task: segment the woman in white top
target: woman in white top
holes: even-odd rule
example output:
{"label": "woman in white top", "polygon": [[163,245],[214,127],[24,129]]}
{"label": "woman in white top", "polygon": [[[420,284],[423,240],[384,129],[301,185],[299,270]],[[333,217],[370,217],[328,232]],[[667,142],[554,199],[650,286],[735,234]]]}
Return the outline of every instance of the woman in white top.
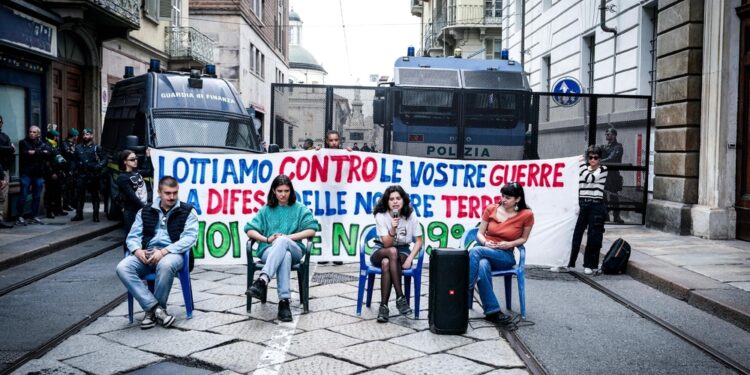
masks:
{"label": "woman in white top", "polygon": [[604,188],[607,177],[607,167],[600,164],[602,153],[601,147],[591,145],[587,150],[585,161],[582,156],[579,160],[579,213],[573,236],[571,254],[568,267],[575,267],[584,231],[587,230],[587,242],[584,255],[584,273],[591,275],[598,267],[600,250],[602,246],[602,240],[604,232],[604,224],[607,212],[604,200]]}
{"label": "woman in white top", "polygon": [[[373,253],[370,258],[372,264],[382,269],[381,282],[381,303],[378,314],[377,321],[383,323],[388,321],[389,315],[388,302],[392,285],[396,292],[396,305],[400,313],[405,316],[411,314],[412,310],[405,298],[401,283],[402,277],[402,269],[410,269],[412,264],[422,245],[421,228],[415,213],[410,204],[410,200],[408,195],[401,186],[394,185],[387,188],[376,205],[374,212],[378,238],[375,244]],[[410,248],[412,241],[414,245]]]}

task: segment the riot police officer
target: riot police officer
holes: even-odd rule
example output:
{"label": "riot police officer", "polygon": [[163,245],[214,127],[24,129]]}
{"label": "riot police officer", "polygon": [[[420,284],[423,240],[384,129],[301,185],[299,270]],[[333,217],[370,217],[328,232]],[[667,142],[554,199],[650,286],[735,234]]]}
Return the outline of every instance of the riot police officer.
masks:
{"label": "riot police officer", "polygon": [[76,214],[70,221],[79,221],[83,220],[83,208],[85,201],[87,191],[91,194],[91,198],[93,207],[93,222],[99,222],[99,209],[100,205],[99,196],[100,175],[106,163],[106,160],[100,147],[93,142],[93,133],[91,129],[87,128],[83,130],[83,138],[81,143],[76,146],[74,157],[74,172],[76,176],[77,203],[76,210]]}
{"label": "riot police officer", "polygon": [[74,160],[75,150],[79,134],[78,130],[74,128],[71,128],[66,139],[60,143],[60,154],[64,157],[67,162],[66,176],[62,181],[62,209],[66,211],[73,211],[76,206],[76,188],[75,177],[72,172]]}
{"label": "riot police officer", "polygon": [[44,197],[45,209],[47,218],[53,218],[56,216],[67,216],[67,212],[63,211],[61,203],[62,186],[62,182],[65,177],[66,161],[59,151],[59,132],[54,129],[47,131],[46,141],[51,152],[51,157],[46,160],[44,176],[45,182]]}

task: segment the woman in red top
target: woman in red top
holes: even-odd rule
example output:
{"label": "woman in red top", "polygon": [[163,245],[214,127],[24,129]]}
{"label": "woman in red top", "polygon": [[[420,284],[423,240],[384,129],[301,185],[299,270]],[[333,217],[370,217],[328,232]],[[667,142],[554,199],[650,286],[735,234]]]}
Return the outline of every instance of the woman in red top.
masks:
{"label": "woman in red top", "polygon": [[521,185],[513,181],[501,187],[502,203],[488,206],[485,210],[476,236],[477,246],[470,250],[470,272],[469,277],[470,289],[476,285],[480,296],[486,320],[496,323],[504,324],[510,321],[511,317],[501,312],[500,304],[493,292],[491,271],[511,269],[515,265],[514,248],[523,244],[527,241],[534,222],[532,210],[527,206],[523,189]]}

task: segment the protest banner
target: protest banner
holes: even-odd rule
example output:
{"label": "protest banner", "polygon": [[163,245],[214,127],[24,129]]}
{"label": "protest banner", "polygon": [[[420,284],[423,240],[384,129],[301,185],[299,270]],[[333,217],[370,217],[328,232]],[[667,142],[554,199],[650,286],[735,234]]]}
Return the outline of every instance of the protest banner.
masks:
{"label": "protest banner", "polygon": [[422,227],[425,247],[428,253],[432,248],[463,247],[462,239],[467,231],[477,228],[485,206],[501,200],[500,189],[505,183],[513,181],[524,186],[527,202],[535,214],[535,224],[527,245],[527,264],[558,265],[567,262],[578,206],[577,196],[578,158],[523,161],[466,161],[423,158],[323,149],[317,150],[264,154],[202,154],[152,150],[155,176],[172,175],[180,184],[180,199],[193,205],[199,216],[199,239],[193,250],[197,264],[244,264],[247,236],[242,229],[266,202],[271,182],[278,174],[287,174],[293,182],[298,201],[309,207],[321,225],[321,231],[317,233],[311,254],[313,261],[340,260],[347,262],[357,261],[362,238],[374,225],[372,210],[386,187],[397,183],[407,191]]}

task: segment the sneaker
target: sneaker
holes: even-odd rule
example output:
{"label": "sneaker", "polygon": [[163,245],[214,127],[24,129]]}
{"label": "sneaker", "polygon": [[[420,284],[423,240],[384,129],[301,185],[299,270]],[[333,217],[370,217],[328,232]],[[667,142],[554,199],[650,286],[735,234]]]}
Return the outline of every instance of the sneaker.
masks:
{"label": "sneaker", "polygon": [[396,305],[398,310],[401,315],[406,316],[410,315],[413,311],[410,307],[407,300],[406,300],[405,296],[396,299]]}
{"label": "sneaker", "polygon": [[168,328],[174,323],[175,319],[174,317],[168,314],[166,310],[158,306],[157,306],[153,313],[157,321],[160,322],[163,327]]}
{"label": "sneaker", "polygon": [[16,221],[16,225],[26,226],[27,224],[26,220],[22,217],[18,217]]}
{"label": "sneaker", "polygon": [[334,261],[333,264],[339,266],[339,265],[343,265],[343,261]]}
{"label": "sneaker", "polygon": [[388,322],[389,318],[389,309],[387,305],[381,304],[379,308],[378,317],[377,315],[377,320],[379,323],[383,323]]}
{"label": "sneaker", "polygon": [[498,312],[490,314],[484,315],[484,319],[490,322],[497,324],[505,325],[509,323],[512,319],[512,317],[499,311]]}
{"label": "sneaker", "polygon": [[27,221],[29,222],[27,223],[31,224],[35,224],[44,225],[44,223],[40,218],[36,217],[33,217]]}
{"label": "sneaker", "polygon": [[568,272],[569,271],[567,267],[563,266],[558,266],[556,267],[551,267],[550,270],[551,272],[560,273]]}
{"label": "sneaker", "polygon": [[145,316],[140,325],[141,330],[142,329],[149,329],[154,327],[155,326],[155,322],[154,313],[151,311],[145,313]]}
{"label": "sneaker", "polygon": [[589,275],[593,274],[593,270],[590,268],[584,268],[584,274]]}
{"label": "sneaker", "polygon": [[284,322],[292,322],[293,320],[292,313],[290,309],[290,303],[289,299],[284,299],[279,301],[277,317],[279,321]]}
{"label": "sneaker", "polygon": [[259,299],[261,302],[265,303],[267,294],[267,286],[264,280],[258,277],[253,283],[250,288],[248,288],[245,294],[253,298]]}

